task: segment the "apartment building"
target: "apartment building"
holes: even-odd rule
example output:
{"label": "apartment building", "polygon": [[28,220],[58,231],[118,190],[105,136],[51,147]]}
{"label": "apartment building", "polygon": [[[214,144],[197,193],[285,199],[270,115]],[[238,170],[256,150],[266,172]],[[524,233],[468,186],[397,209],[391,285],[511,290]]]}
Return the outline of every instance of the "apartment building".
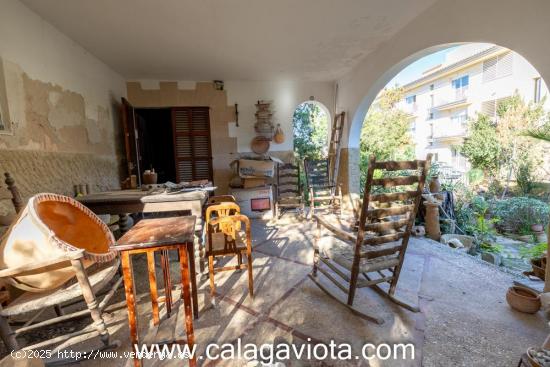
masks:
{"label": "apartment building", "polygon": [[[469,117],[475,117],[476,113],[483,113],[490,116],[495,116],[498,102],[517,93],[527,102],[532,101],[538,102],[548,95],[548,88],[538,72],[528,61],[518,54],[505,48],[488,44],[469,44],[455,48],[447,54],[443,63],[425,71],[421,77],[403,86],[404,90],[404,98],[399,106],[412,115],[411,132],[416,145],[416,157],[425,157],[427,153],[433,153],[435,160],[463,173],[469,169],[469,165],[465,157],[461,156],[457,149],[467,134],[467,121]],[[545,108],[550,108],[548,98],[545,103]]]}

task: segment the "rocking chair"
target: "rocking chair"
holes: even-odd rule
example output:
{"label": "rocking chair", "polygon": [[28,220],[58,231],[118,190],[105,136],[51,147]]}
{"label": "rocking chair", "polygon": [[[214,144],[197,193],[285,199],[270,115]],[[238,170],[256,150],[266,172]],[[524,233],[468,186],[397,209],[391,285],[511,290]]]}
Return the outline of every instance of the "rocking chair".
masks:
{"label": "rocking chair", "polygon": [[[309,276],[324,292],[346,306],[355,314],[367,320],[383,324],[383,319],[360,312],[353,305],[356,289],[364,287],[373,287],[388,297],[392,302],[413,312],[419,312],[418,307],[410,305],[396,297],[395,293],[410,235],[420,203],[426,177],[432,156],[428,155],[426,160],[376,162],[375,157],[370,158],[357,234],[344,230],[326,217],[315,215],[318,231],[315,242],[313,271]],[[347,295],[347,303],[342,302],[325,287],[320,280],[318,273],[323,275]],[[387,173],[381,178],[374,178],[375,169]],[[331,232],[330,236],[321,237],[323,227]],[[378,284],[389,283],[389,291],[384,291]],[[345,285],[338,281],[338,277],[344,281]]]}
{"label": "rocking chair", "polygon": [[314,160],[305,158],[304,161],[304,165],[306,176],[307,189],[309,194],[310,209],[309,214],[310,220],[314,215],[316,202],[317,203],[321,204],[334,210],[341,210],[342,202],[342,196],[340,187],[336,183],[336,178],[331,176],[329,172],[330,168],[330,160],[326,159]]}

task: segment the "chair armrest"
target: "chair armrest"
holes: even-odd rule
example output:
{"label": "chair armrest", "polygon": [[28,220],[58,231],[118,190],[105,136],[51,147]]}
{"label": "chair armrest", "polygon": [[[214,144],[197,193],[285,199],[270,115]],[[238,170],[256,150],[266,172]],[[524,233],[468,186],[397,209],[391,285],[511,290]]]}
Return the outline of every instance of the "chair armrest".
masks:
{"label": "chair armrest", "polygon": [[17,267],[13,268],[7,268],[0,270],[0,278],[11,277],[39,270],[50,266],[68,262],[72,260],[76,260],[84,257],[84,250],[80,250],[74,251],[67,252],[67,254],[56,258],[47,260],[34,262]]}
{"label": "chair armrest", "polygon": [[357,242],[357,240],[356,236],[355,236],[350,233],[338,228],[322,217],[323,216],[317,215],[313,215],[314,219],[317,221],[318,225],[320,225],[327,229],[337,236],[343,240],[348,241],[355,243]]}

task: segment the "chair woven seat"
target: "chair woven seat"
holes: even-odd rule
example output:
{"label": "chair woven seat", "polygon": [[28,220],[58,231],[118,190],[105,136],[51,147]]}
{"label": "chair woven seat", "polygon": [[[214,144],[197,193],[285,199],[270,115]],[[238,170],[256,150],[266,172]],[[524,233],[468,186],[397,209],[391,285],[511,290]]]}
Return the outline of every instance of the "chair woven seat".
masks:
{"label": "chair woven seat", "polygon": [[[318,242],[320,255],[326,258],[329,258],[341,266],[351,271],[354,257],[354,245],[335,237],[329,236],[324,236]],[[375,271],[395,266],[399,263],[399,258],[397,254],[392,255],[382,256],[374,259],[362,258],[359,263],[359,271],[363,273]],[[400,242],[394,242],[375,247],[377,250],[382,249],[397,248],[401,246]]]}
{"label": "chair woven seat", "polygon": [[[35,311],[43,308],[60,304],[70,301],[82,296],[82,289],[77,281],[70,281],[57,289],[40,293],[26,292],[14,300],[6,307],[0,311],[0,316],[12,316],[27,312]],[[95,293],[104,288],[109,281],[113,278],[117,271],[120,263],[117,257],[113,262],[100,268],[88,277],[93,292]]]}

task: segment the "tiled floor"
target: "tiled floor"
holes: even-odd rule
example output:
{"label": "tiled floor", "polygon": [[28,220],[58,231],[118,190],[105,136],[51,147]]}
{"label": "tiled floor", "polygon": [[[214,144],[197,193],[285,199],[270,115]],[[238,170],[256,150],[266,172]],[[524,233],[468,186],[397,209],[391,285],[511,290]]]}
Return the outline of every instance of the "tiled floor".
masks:
{"label": "tiled floor", "polygon": [[[211,305],[207,278],[201,278],[199,289],[200,318],[195,321],[195,337],[202,354],[207,343],[236,343],[239,337],[243,343],[286,343],[303,344],[328,343],[332,340],[351,344],[354,352],[359,354],[364,343],[413,343],[416,348],[415,361],[354,360],[350,362],[295,360],[285,362],[286,366],[439,366],[516,366],[520,355],[528,347],[542,343],[549,331],[542,313],[534,315],[521,314],[510,309],[505,300],[506,291],[513,281],[513,277],[466,255],[460,254],[429,240],[415,238],[411,241],[397,293],[411,302],[420,304],[421,312],[416,314],[400,308],[370,289],[360,289],[355,302],[358,308],[383,318],[385,322],[381,325],[365,321],[352,314],[344,307],[325,295],[307,276],[311,269],[312,256],[313,224],[307,221],[297,222],[289,217],[277,224],[253,221],[255,299],[248,297],[246,272],[225,272],[216,276],[216,307]],[[122,303],[109,320],[109,328],[123,344],[118,351],[130,350],[125,309]],[[144,262],[136,261],[138,291],[147,292],[147,283]],[[150,314],[150,307],[146,295],[139,306],[141,327],[146,329]],[[245,361],[215,362],[202,359],[200,363],[205,366],[245,366]],[[82,363],[87,366],[116,366],[124,364],[124,360],[105,360]],[[157,365],[173,365],[167,362]]]}

